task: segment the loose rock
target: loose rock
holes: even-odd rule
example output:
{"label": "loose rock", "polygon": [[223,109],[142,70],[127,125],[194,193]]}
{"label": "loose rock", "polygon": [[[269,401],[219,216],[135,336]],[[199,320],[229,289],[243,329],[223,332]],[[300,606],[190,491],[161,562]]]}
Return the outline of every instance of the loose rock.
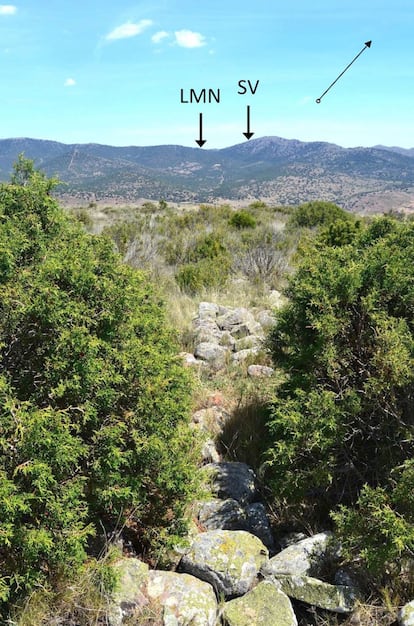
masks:
{"label": "loose rock", "polygon": [[195,538],[188,553],[184,555],[180,563],[180,571],[186,572],[211,584],[218,595],[223,594],[227,597],[240,596],[248,592],[257,579],[258,573],[261,567],[268,559],[268,551],[258,538],[244,531],[238,531],[216,530],[202,533]]}
{"label": "loose rock", "polygon": [[289,576],[277,575],[277,582],[280,586],[283,592],[291,598],[298,600],[319,608],[333,612],[344,614],[350,613],[355,609],[356,601],[360,598],[356,588],[337,585],[332,585],[315,578],[306,576]]}
{"label": "loose rock", "polygon": [[213,370],[217,371],[221,369],[225,366],[226,362],[226,357],[229,351],[215,343],[207,342],[201,342],[196,346],[195,351],[195,356],[206,361]]}
{"label": "loose rock", "polygon": [[338,546],[330,545],[332,538],[332,533],[326,532],[322,532],[291,545],[283,550],[275,556],[267,563],[262,571],[263,576],[277,576],[281,574],[290,575],[313,575],[318,574],[326,560],[334,558],[338,555]]}
{"label": "loose rock", "polygon": [[247,370],[248,375],[253,378],[267,378],[272,376],[274,372],[273,368],[261,365],[250,365]]}
{"label": "loose rock", "polygon": [[254,625],[267,626],[297,626],[297,621],[289,598],[272,584],[268,582],[262,582],[244,596],[230,601],[225,604],[223,612],[223,617],[228,626],[250,626]]}
{"label": "loose rock", "polygon": [[213,493],[220,499],[233,499],[242,504],[246,504],[255,501],[258,495],[257,491],[255,474],[249,466],[243,463],[235,462],[225,462],[221,463],[214,463],[206,465],[203,469],[211,478],[211,488]]}
{"label": "loose rock", "polygon": [[152,570],[149,574],[146,591],[148,598],[157,605],[162,607],[163,626],[178,626],[188,624],[195,626],[215,626],[217,617],[217,601],[212,586],[187,574],[181,574],[174,572]]}
{"label": "loose rock", "polygon": [[109,601],[108,616],[110,626],[121,626],[124,618],[125,617],[132,614],[139,608],[141,608],[148,604],[148,600],[141,589],[147,582],[149,575],[149,570],[148,565],[135,558],[122,558],[114,566],[115,572],[119,575],[119,580],[117,590],[113,592]]}

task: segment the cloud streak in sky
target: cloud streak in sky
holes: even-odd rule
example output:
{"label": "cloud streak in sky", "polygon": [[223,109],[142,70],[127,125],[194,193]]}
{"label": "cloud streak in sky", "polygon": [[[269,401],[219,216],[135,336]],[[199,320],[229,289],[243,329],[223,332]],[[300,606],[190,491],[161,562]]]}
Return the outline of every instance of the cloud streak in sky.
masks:
{"label": "cloud streak in sky", "polygon": [[200,33],[189,30],[183,29],[184,30],[175,31],[175,38],[176,44],[181,47],[188,48],[198,48],[206,45],[206,38]]}
{"label": "cloud streak in sky", "polygon": [[151,38],[151,39],[154,44],[158,44],[165,39],[169,37],[169,33],[166,31],[158,31],[158,32],[154,34]]}
{"label": "cloud streak in sky", "polygon": [[148,19],[144,19],[135,23],[131,22],[127,22],[117,27],[107,34],[105,38],[108,41],[114,41],[134,37],[141,34],[149,27],[153,24],[153,21]]}
{"label": "cloud streak in sky", "polygon": [[72,87],[76,85],[76,81],[72,78],[67,78],[64,83],[64,86],[67,87]]}
{"label": "cloud streak in sky", "polygon": [[17,11],[17,7],[14,5],[0,5],[0,15],[14,15]]}

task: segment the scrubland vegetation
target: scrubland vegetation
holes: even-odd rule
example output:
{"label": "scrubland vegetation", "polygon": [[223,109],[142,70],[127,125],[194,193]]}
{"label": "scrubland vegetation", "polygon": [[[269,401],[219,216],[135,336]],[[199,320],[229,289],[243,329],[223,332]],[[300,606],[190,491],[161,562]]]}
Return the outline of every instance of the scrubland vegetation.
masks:
{"label": "scrubland vegetation", "polygon": [[[196,495],[197,440],[188,425],[191,407],[200,408],[210,394],[221,393],[233,415],[220,443],[231,459],[247,461],[260,475],[276,529],[313,530],[335,528],[344,546],[344,560],[375,602],[387,607],[367,609],[366,623],[387,623],[386,610],[413,599],[414,527],[414,263],[414,223],[396,216],[360,220],[329,203],[314,202],[295,208],[269,207],[259,201],[240,211],[226,205],[172,209],[165,202],[145,204],[141,209],[109,210],[110,219],[101,236],[92,236],[95,206],[72,212],[75,218],[66,216],[49,194],[52,183],[32,170],[0,188],[0,347],[1,351],[0,492],[0,592],[5,620],[11,613],[18,625],[41,624],[49,606],[78,607],[78,623],[89,623],[78,606],[94,606],[99,614],[102,589],[112,586],[110,537],[126,528],[135,551],[154,560],[185,532],[185,507]],[[176,354],[191,347],[191,320],[201,299],[248,307],[262,306],[273,289],[284,289],[287,299],[260,359],[275,366],[276,376],[259,385],[231,365],[222,373],[189,376]],[[16,608],[31,597],[23,613]]]}

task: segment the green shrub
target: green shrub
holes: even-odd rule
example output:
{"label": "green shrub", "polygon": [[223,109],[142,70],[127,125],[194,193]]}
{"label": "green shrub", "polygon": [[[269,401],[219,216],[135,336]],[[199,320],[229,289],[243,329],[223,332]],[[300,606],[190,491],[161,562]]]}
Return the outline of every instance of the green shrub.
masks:
{"label": "green shrub", "polygon": [[327,226],[334,223],[339,220],[342,222],[352,220],[353,216],[338,206],[331,202],[319,201],[312,201],[301,205],[296,208],[290,216],[287,225],[289,229],[300,228],[313,228],[323,226]]}
{"label": "green shrub", "polygon": [[215,234],[208,234],[200,237],[189,251],[188,256],[189,261],[193,262],[197,262],[203,259],[214,259],[220,256],[224,256],[226,252],[226,248],[223,244],[221,237]]}
{"label": "green shrub", "polygon": [[47,584],[70,571],[73,575],[84,559],[88,536],[105,527],[108,531],[127,521],[142,538],[172,530],[193,492],[195,471],[194,442],[188,423],[190,378],[176,357],[178,346],[166,323],[163,305],[144,275],[122,264],[109,239],[87,235],[79,224],[70,221],[49,194],[51,182],[34,172],[24,184],[0,185],[0,353],[2,366],[0,382],[0,598],[13,601],[37,584]]}
{"label": "green shrub", "polygon": [[229,224],[234,227],[239,229],[252,228],[256,228],[256,221],[254,217],[248,212],[244,210],[240,210],[233,213],[229,220]]}
{"label": "green shrub", "polygon": [[219,287],[223,286],[227,281],[231,267],[229,259],[225,256],[208,259],[203,259],[196,263],[191,263],[181,266],[176,275],[176,281],[180,288],[186,293],[193,295],[205,289]]}
{"label": "green shrub", "polygon": [[414,499],[409,494],[407,474],[397,480],[396,472],[414,456],[414,225],[383,218],[375,221],[368,227],[357,229],[342,246],[322,236],[306,248],[287,290],[289,302],[280,312],[270,339],[274,362],[285,371],[286,379],[278,390],[269,422],[268,480],[281,499],[300,510],[306,519],[312,510],[321,524],[327,524],[329,512],[340,504],[343,508],[333,516],[349,547],[366,545],[366,549],[355,548],[354,557],[364,559],[365,564],[375,570],[386,569],[386,562],[412,554],[414,525]]}

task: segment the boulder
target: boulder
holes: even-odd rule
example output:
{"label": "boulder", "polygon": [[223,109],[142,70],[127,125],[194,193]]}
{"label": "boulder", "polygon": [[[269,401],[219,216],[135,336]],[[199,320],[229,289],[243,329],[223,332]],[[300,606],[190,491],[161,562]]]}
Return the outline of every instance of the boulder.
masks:
{"label": "boulder", "polygon": [[248,358],[252,357],[256,357],[260,349],[256,348],[248,348],[250,349],[245,349],[238,352],[235,352],[232,356],[232,361],[235,363],[241,363],[247,359]]}
{"label": "boulder", "polygon": [[259,538],[262,542],[269,550],[272,554],[274,551],[275,545],[269,522],[264,504],[260,502],[256,502],[249,504],[245,507],[246,523],[246,530]]}
{"label": "boulder", "polygon": [[229,331],[222,331],[221,336],[219,341],[219,345],[220,345],[227,348],[232,351],[234,351],[236,344],[236,340],[233,336]]}
{"label": "boulder", "polygon": [[275,317],[274,316],[271,311],[265,310],[259,312],[256,316],[256,318],[258,322],[264,330],[269,330],[275,325],[276,321]]}
{"label": "boulder", "polygon": [[225,603],[222,615],[226,624],[230,626],[297,626],[297,620],[290,601],[288,597],[280,590],[272,584],[268,582],[262,582],[244,596]]}
{"label": "boulder", "polygon": [[398,617],[398,622],[400,626],[414,626],[414,600],[403,606],[399,612]]}
{"label": "boulder", "polygon": [[239,340],[247,337],[251,335],[257,335],[263,339],[263,331],[261,327],[258,323],[254,321],[248,324],[244,323],[234,327],[230,331],[232,336]]}
{"label": "boulder", "polygon": [[198,358],[203,360],[207,362],[212,369],[217,371],[221,369],[225,366],[228,354],[228,350],[223,347],[211,342],[201,342],[196,346],[194,355]]}
{"label": "boulder", "polygon": [[211,490],[219,499],[233,499],[243,505],[255,501],[258,495],[257,491],[255,474],[249,466],[243,463],[237,462],[223,462],[221,463],[212,463],[204,466],[203,471],[206,471],[211,480]]}
{"label": "boulder", "polygon": [[192,367],[199,368],[203,366],[204,362],[204,361],[195,358],[195,356],[191,353],[180,353],[179,357],[181,357],[183,361],[184,367]]}
{"label": "boulder", "polygon": [[318,574],[327,559],[331,560],[339,555],[339,549],[337,545],[332,544],[332,533],[326,532],[322,532],[293,544],[286,548],[269,560],[262,572],[263,576],[267,577],[272,576],[286,575],[299,576],[303,575],[308,576]]}
{"label": "boulder", "polygon": [[213,406],[196,411],[192,416],[192,422],[201,430],[210,433],[218,434],[223,428],[227,420],[230,416],[224,409],[218,406]]}
{"label": "boulder", "polygon": [[273,368],[261,365],[253,365],[255,364],[248,366],[247,372],[250,377],[255,378],[267,378],[272,376],[274,372]]}
{"label": "boulder", "polygon": [[264,505],[258,502],[242,506],[234,499],[216,499],[208,501],[202,502],[199,507],[198,520],[203,527],[208,530],[244,530],[258,537],[262,542],[270,551],[274,552],[274,542]]}
{"label": "boulder", "polygon": [[268,559],[268,551],[261,541],[256,537],[244,531],[215,530],[202,533],[195,538],[189,550],[181,559],[179,569],[211,584],[215,590],[218,597],[222,594],[226,597],[240,596],[248,592],[256,582],[259,570]]}
{"label": "boulder", "polygon": [[219,313],[219,307],[217,304],[210,302],[200,302],[198,310],[198,319],[203,320],[207,319],[211,319],[215,320],[215,319]]}
{"label": "boulder", "polygon": [[142,589],[148,581],[149,571],[148,565],[135,558],[123,558],[114,564],[114,569],[119,578],[116,590],[112,593],[108,603],[108,618],[110,626],[121,626],[124,618],[133,614],[136,610],[145,606],[149,603]]}
{"label": "boulder", "polygon": [[207,319],[208,320],[196,320],[194,323],[194,333],[193,331],[195,345],[202,343],[213,343],[215,344],[219,342],[222,334],[220,330],[215,322]]}
{"label": "boulder", "polygon": [[202,502],[199,509],[198,515],[198,519],[201,525],[207,530],[247,530],[247,523],[245,511],[237,501],[229,498],[224,500],[218,499]]}
{"label": "boulder", "polygon": [[152,570],[149,574],[146,590],[147,597],[154,605],[160,607],[164,626],[177,626],[189,624],[193,626],[215,626],[217,618],[217,602],[215,594],[211,585],[187,574],[181,574],[174,572]]}
{"label": "boulder", "polygon": [[280,585],[281,590],[290,597],[313,606],[332,612],[344,614],[350,613],[355,609],[356,603],[360,598],[358,591],[353,587],[338,585],[333,585],[312,577],[306,576],[300,576],[278,575],[275,582]]}
{"label": "boulder", "polygon": [[235,353],[245,349],[255,348],[259,348],[262,344],[262,338],[256,335],[249,335],[239,339],[237,339],[235,343],[234,349]]}
{"label": "boulder", "polygon": [[[225,331],[229,331],[233,333],[234,328],[242,325],[246,325],[246,329],[250,324],[253,327],[257,325],[257,324],[252,314],[248,309],[241,307],[229,311],[223,315],[217,318],[217,324],[221,330]],[[249,331],[246,333],[249,334]]]}
{"label": "boulder", "polygon": [[203,463],[207,464],[208,463],[212,463],[221,462],[222,459],[220,454],[217,449],[215,442],[211,439],[207,439],[204,443],[201,450],[201,455]]}

